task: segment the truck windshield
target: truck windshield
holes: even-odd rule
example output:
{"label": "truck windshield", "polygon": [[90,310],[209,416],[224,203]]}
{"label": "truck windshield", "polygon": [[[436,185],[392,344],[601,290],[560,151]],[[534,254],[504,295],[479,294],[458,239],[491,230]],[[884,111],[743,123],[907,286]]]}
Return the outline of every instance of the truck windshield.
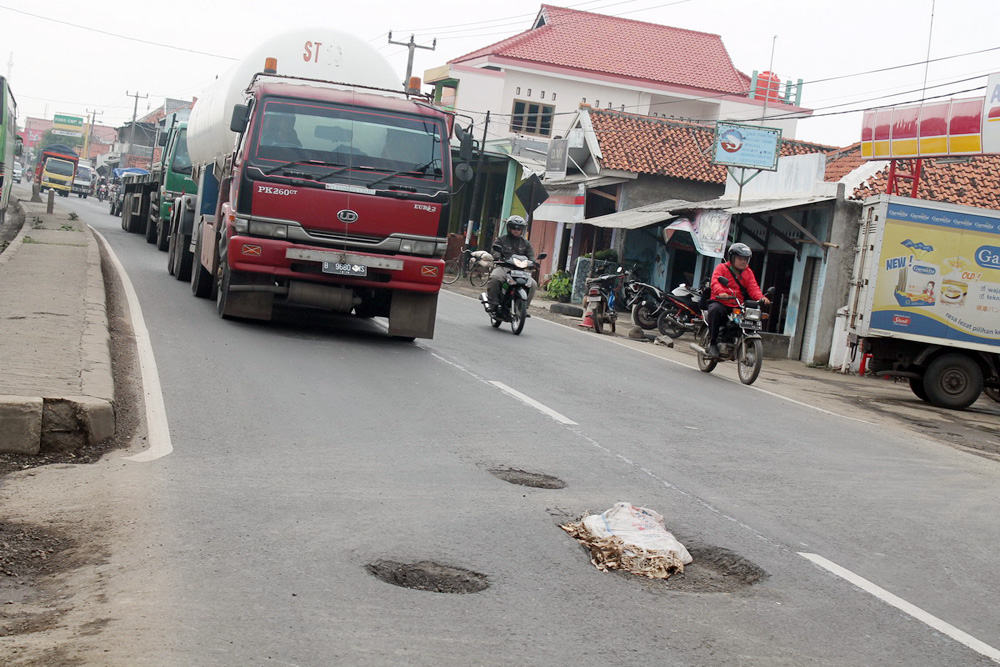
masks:
{"label": "truck windshield", "polygon": [[180,130],[176,138],[176,148],[171,167],[174,172],[185,174],[192,174],[192,165],[188,150],[186,139],[186,129]]}
{"label": "truck windshield", "polygon": [[87,167],[82,166],[78,166],[75,179],[86,182],[92,181],[92,177],[91,170]]}
{"label": "truck windshield", "polygon": [[392,179],[416,187],[443,184],[445,159],[444,127],[440,121],[388,111],[339,106],[331,103],[297,102],[280,99],[267,99],[262,106],[263,114],[258,120],[251,162],[263,172],[280,171],[283,165],[300,171],[304,166],[320,180],[332,169],[342,172],[341,178],[363,178],[371,181]]}
{"label": "truck windshield", "polygon": [[47,158],[46,163],[45,170],[53,174],[64,176],[72,176],[74,173],[74,163],[56,158]]}

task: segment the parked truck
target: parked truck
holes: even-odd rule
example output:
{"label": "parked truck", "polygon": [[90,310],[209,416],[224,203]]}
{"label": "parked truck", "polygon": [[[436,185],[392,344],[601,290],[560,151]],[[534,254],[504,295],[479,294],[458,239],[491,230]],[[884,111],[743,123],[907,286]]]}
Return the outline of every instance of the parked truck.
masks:
{"label": "parked truck", "polygon": [[68,197],[71,191],[79,159],[78,155],[70,146],[55,144],[44,148],[39,156],[36,167],[35,180],[41,193],[51,189],[61,196]]}
{"label": "parked truck", "polygon": [[122,178],[121,191],[122,203],[121,208],[123,229],[135,233],[144,233],[147,242],[155,244],[160,251],[168,250],[170,222],[176,198],[195,191],[195,184],[191,176],[192,168],[183,139],[188,124],[175,118],[158,135],[157,143],[162,149],[158,158],[147,173],[130,173]]}
{"label": "parked truck", "polygon": [[985,387],[994,397],[1000,389],[1000,211],[883,195],[865,201],[847,316],[849,340],[871,356],[868,365],[878,375],[905,378],[918,398],[944,408],[964,409],[976,401]]}
{"label": "parked truck", "polygon": [[[465,160],[471,152],[471,133],[456,129],[454,114],[433,106],[425,95],[405,91],[391,65],[369,44],[348,34],[320,29],[302,29],[269,40],[223,76],[196,103],[188,125],[188,146],[199,188],[189,210],[194,217],[192,291],[201,298],[215,295],[220,316],[268,320],[276,303],[388,319],[388,334],[405,339],[433,337],[454,182],[449,138],[455,130],[463,140],[460,154]],[[464,181],[472,174],[465,164],[456,171]]]}

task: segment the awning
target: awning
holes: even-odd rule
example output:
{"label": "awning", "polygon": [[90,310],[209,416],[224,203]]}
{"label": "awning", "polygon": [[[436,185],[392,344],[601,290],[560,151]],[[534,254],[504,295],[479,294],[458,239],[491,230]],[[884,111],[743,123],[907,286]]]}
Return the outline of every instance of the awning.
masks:
{"label": "awning", "polygon": [[758,199],[745,199],[738,204],[735,199],[716,199],[697,202],[691,202],[684,200],[669,200],[585,220],[586,224],[600,227],[624,229],[635,229],[665,222],[688,211],[720,209],[732,214],[750,214],[794,208],[835,200],[836,195],[812,195],[814,196],[777,197]]}

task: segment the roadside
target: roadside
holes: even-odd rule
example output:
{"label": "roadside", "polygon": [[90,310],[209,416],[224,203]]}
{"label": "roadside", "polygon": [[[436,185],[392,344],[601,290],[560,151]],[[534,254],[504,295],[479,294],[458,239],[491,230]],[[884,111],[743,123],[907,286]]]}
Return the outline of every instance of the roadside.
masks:
{"label": "roadside", "polygon": [[[954,411],[935,407],[916,398],[906,382],[874,377],[840,373],[837,369],[812,367],[798,361],[766,359],[759,379],[748,390],[763,391],[793,402],[804,404],[850,418],[872,423],[873,434],[885,426],[901,429],[921,438],[930,438],[948,446],[1000,462],[1000,404],[985,395],[965,411]],[[695,352],[690,349],[691,335],[685,335],[675,340],[672,347],[654,343],[655,336],[648,332],[639,340],[629,339],[632,326],[630,315],[620,314],[615,334],[603,334],[609,341],[691,368],[697,368]],[[592,330],[579,328],[580,318],[552,312],[552,306],[565,310],[563,305],[547,299],[541,289],[529,309],[530,315],[578,330],[582,335],[597,336]],[[472,286],[467,280],[459,280],[444,289],[476,299],[483,290]],[[712,374],[739,384],[734,365],[723,363]]]}

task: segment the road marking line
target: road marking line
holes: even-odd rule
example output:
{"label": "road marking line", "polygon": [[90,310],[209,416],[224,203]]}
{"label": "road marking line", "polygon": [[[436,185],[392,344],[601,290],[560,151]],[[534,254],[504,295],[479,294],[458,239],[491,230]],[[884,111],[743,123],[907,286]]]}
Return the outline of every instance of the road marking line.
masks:
{"label": "road marking line", "polygon": [[149,448],[135,455],[122,458],[136,462],[149,462],[163,457],[171,453],[173,449],[168,426],[162,392],[155,359],[137,295],[127,273],[105,238],[92,226],[91,229],[104,246],[112,263],[122,281],[128,304],[141,372],[145,407]]}
{"label": "road marking line", "polygon": [[568,425],[577,425],[577,422],[571,420],[560,413],[552,409],[522,393],[498,381],[489,381],[489,383],[510,395],[533,407],[561,423]]}
{"label": "road marking line", "polygon": [[798,552],[800,556],[809,560],[896,608],[994,661],[1000,663],[1000,650],[993,647],[979,640],[880,587],[866,579],[816,554],[802,552]]}

